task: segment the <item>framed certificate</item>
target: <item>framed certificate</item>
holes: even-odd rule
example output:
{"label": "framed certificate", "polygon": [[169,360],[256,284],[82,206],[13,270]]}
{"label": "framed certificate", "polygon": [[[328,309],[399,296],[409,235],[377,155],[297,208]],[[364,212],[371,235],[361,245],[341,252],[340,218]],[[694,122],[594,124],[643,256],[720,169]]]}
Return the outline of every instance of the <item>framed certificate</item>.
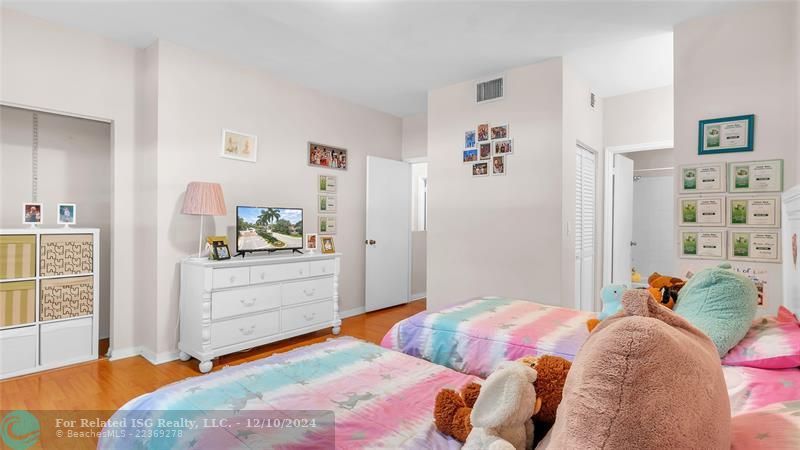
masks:
{"label": "framed certificate", "polygon": [[728,217],[727,222],[730,227],[743,227],[776,228],[780,227],[781,214],[780,209],[781,201],[779,196],[757,197],[728,197]]}
{"label": "framed certificate", "polygon": [[681,166],[681,193],[718,193],[725,192],[726,188],[726,182],[725,178],[726,172],[724,163],[718,163],[716,164],[690,165]]}
{"label": "framed certificate", "polygon": [[770,160],[766,161],[760,161],[733,163],[728,163],[728,178],[729,192],[734,193],[777,192],[783,191],[783,160]]}
{"label": "framed certificate", "polygon": [[681,228],[680,231],[681,247],[680,258],[711,259],[724,259],[726,254],[725,250],[726,238],[724,230],[689,229]]}
{"label": "framed certificate", "polygon": [[725,202],[723,197],[679,197],[680,226],[714,226],[718,227],[725,226]]}
{"label": "framed certificate", "polygon": [[698,155],[714,154],[736,152],[746,152],[753,151],[754,135],[754,121],[755,115],[747,115],[705,120],[699,121],[699,130]]}
{"label": "framed certificate", "polygon": [[732,260],[759,261],[757,262],[780,263],[780,232],[769,230],[758,231],[748,230],[730,230],[728,258]]}

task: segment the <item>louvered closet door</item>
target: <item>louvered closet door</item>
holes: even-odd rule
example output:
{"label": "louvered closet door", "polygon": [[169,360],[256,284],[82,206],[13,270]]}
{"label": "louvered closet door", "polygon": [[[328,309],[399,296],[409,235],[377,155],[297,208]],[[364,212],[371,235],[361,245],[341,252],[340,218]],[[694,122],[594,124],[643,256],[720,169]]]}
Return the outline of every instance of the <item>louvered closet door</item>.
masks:
{"label": "louvered closet door", "polygon": [[575,244],[575,307],[584,310],[593,310],[595,306],[594,280],[595,272],[596,198],[596,160],[595,153],[578,146],[576,150],[576,155]]}

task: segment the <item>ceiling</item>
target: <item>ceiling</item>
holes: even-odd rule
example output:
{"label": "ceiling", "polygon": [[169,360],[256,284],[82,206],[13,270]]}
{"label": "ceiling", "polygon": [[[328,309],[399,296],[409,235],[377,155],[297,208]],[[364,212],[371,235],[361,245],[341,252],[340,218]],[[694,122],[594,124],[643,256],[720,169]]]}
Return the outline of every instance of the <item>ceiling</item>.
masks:
{"label": "ceiling", "polygon": [[564,1],[538,2],[423,2],[363,0],[354,2],[321,1],[313,2],[224,2],[216,1],[164,2],[83,2],[4,1],[2,5],[57,23],[99,34],[136,47],[146,47],[159,38],[194,49],[223,55],[238,61],[264,68],[279,76],[360,104],[402,117],[426,110],[427,90],[567,54],[601,97],[670,84],[672,54],[670,32],[673,25],[686,19],[720,11],[720,2],[642,1],[638,2]]}

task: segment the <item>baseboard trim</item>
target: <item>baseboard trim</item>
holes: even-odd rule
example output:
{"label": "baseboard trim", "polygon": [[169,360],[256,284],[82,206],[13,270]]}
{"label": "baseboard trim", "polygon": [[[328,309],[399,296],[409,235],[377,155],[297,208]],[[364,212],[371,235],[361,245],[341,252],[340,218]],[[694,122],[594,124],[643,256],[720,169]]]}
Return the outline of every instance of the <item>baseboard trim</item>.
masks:
{"label": "baseboard trim", "polygon": [[136,356],[140,356],[141,352],[140,348],[136,347],[127,347],[129,348],[115,349],[111,349],[111,356],[109,357],[109,361],[114,361]]}
{"label": "baseboard trim", "polygon": [[421,293],[412,294],[411,296],[411,300],[409,301],[414,301],[423,299],[427,297],[426,292],[423,292]]}
{"label": "baseboard trim", "polygon": [[177,350],[158,353],[155,353],[148,349],[141,349],[141,356],[148,360],[151,364],[156,365],[162,364],[173,361],[179,359],[179,351]]}
{"label": "baseboard trim", "polygon": [[348,310],[342,311],[341,310],[339,314],[341,319],[343,319],[363,314],[365,313],[365,307],[361,307],[353,308]]}

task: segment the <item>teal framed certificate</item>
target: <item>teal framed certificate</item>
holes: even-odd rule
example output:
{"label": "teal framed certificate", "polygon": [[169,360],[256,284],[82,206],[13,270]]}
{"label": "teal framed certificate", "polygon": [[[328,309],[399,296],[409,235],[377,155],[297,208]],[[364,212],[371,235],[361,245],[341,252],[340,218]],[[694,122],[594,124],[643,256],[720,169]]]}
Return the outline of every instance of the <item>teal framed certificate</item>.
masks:
{"label": "teal framed certificate", "polygon": [[738,152],[749,152],[754,150],[754,127],[755,115],[746,115],[704,120],[699,121],[699,130],[698,155]]}

